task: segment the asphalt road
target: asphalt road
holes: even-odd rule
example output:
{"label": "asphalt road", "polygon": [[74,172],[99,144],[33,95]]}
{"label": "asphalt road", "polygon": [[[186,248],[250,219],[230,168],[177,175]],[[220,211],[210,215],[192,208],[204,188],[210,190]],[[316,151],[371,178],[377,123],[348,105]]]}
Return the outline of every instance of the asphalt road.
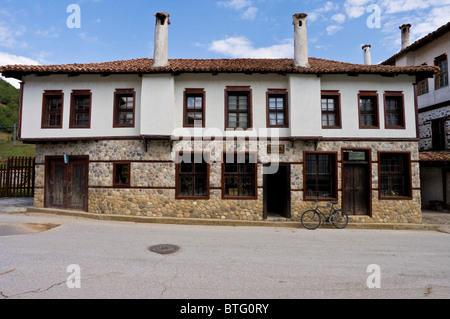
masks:
{"label": "asphalt road", "polygon": [[[51,215],[29,215],[25,213],[0,213],[0,299],[96,298],[195,299],[243,299],[363,298],[450,298],[450,234],[430,231],[352,230],[319,229],[315,231],[288,228],[254,227],[192,226],[99,221]],[[148,247],[160,244],[176,244],[180,249],[173,254],[161,255],[150,251]]]}

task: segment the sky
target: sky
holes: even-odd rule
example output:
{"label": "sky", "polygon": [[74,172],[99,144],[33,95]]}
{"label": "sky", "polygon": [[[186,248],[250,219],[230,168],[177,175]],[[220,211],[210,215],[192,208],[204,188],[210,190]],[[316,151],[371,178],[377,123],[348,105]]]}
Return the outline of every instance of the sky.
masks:
{"label": "sky", "polygon": [[[399,26],[405,23],[411,23],[411,43],[417,40],[450,21],[450,0],[343,0],[337,1],[313,0],[106,0],[0,0],[0,65],[13,64],[60,64],[102,62],[148,57],[153,58],[155,12],[166,12],[170,13],[169,40],[169,58],[191,59],[242,58],[292,58],[294,53],[292,17],[294,13],[308,13],[308,56],[360,64],[364,63],[362,45],[371,44],[372,64],[380,63],[401,50],[401,37]],[[17,87],[18,81],[10,81]]]}

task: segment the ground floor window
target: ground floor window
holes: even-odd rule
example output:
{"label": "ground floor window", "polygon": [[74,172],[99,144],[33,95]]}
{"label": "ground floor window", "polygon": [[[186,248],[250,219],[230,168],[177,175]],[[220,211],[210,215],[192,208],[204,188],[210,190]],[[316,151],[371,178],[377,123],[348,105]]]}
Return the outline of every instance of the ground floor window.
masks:
{"label": "ground floor window", "polygon": [[336,153],[305,153],[305,171],[304,175],[305,189],[305,199],[319,199],[328,200],[337,198],[336,180],[337,178],[337,158]]}
{"label": "ground floor window", "polygon": [[242,198],[251,199],[256,199],[257,195],[257,183],[256,179],[257,175],[257,170],[256,155],[252,154],[225,154],[222,170],[222,181],[223,185],[222,190],[223,198],[236,199]]}
{"label": "ground floor window", "polygon": [[187,154],[180,154],[176,166],[177,179],[176,192],[176,199],[209,199],[209,166],[201,153],[197,154],[191,153]]}
{"label": "ground floor window", "polygon": [[379,167],[380,180],[379,184],[380,198],[411,197],[411,185],[410,162],[410,153],[380,153],[379,163]]}

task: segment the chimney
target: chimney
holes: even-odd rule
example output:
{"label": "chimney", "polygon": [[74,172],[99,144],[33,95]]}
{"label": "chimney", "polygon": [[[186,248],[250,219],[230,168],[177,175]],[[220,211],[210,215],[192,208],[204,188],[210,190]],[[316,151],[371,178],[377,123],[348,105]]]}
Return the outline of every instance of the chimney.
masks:
{"label": "chimney", "polygon": [[307,14],[303,13],[297,13],[293,15],[294,35],[294,61],[293,63],[294,67],[304,67],[309,68],[310,66],[308,62],[307,36]]}
{"label": "chimney", "polygon": [[403,24],[403,25],[399,27],[401,31],[401,38],[402,46],[402,50],[409,46],[410,44],[410,32],[411,24]]}
{"label": "chimney", "polygon": [[153,67],[163,67],[169,65],[168,56],[168,26],[170,23],[169,14],[164,12],[159,12],[155,14],[156,22],[154,42],[154,50]]}
{"label": "chimney", "polygon": [[370,51],[371,45],[364,45],[362,48],[364,52],[364,64],[367,65],[371,65],[371,53]]}

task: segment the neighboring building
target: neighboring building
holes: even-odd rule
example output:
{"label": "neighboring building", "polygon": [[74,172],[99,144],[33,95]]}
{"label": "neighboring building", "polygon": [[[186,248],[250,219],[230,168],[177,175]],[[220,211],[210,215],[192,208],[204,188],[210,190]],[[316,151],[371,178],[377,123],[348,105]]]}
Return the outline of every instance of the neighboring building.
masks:
{"label": "neighboring building", "polygon": [[168,59],[167,48],[168,13],[157,13],[154,58],[101,63],[46,66],[3,66],[0,70],[6,76],[22,80],[20,139],[37,145],[35,207],[42,207],[83,210],[96,214],[118,214],[152,216],[253,220],[263,220],[273,212],[297,221],[303,211],[313,206],[314,200],[339,202],[350,214],[354,222],[393,222],[418,223],[422,222],[419,175],[419,157],[413,84],[420,78],[432,77],[437,70],[435,66],[404,66],[359,65],[307,57],[306,14],[294,14],[295,59],[220,59],[214,60]]}
{"label": "neighboring building", "polygon": [[423,207],[437,209],[450,208],[450,92],[448,68],[448,60],[450,52],[450,22],[435,31],[413,43],[409,44],[409,30],[411,25],[407,24],[400,27],[402,36],[402,50],[382,64],[389,65],[403,66],[412,65],[434,65],[439,67],[440,71],[432,78],[418,78],[416,91],[419,110],[418,128],[420,133],[419,147],[420,151],[422,201]]}

